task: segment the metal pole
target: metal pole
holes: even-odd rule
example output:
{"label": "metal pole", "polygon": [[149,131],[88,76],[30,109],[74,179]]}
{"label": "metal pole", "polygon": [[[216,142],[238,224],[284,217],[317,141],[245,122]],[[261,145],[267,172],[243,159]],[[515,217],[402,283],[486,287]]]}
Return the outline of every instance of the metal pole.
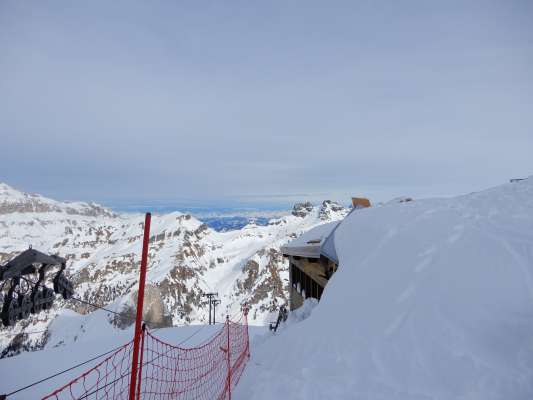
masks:
{"label": "metal pole", "polygon": [[212,316],[211,318],[212,313],[211,309],[212,303],[212,296],[210,295],[208,295],[209,303],[209,325],[211,325],[211,324]]}
{"label": "metal pole", "polygon": [[216,306],[222,302],[219,300],[214,299],[213,302],[213,324],[216,324]]}
{"label": "metal pole", "polygon": [[137,302],[137,306],[133,352],[129,396],[129,400],[135,400],[135,395],[137,372],[138,368],[140,339],[142,333],[141,328],[144,294],[146,275],[150,230],[151,214],[146,212],[145,219],[143,243],[139,284]]}

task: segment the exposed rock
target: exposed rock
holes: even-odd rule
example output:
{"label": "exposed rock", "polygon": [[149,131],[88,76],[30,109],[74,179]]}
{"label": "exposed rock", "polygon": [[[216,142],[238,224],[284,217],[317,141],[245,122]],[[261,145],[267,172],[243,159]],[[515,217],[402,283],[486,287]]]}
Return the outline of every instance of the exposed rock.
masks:
{"label": "exposed rock", "polygon": [[322,220],[329,220],[333,218],[336,214],[345,212],[347,210],[343,206],[336,202],[334,202],[330,200],[324,200],[320,208],[319,214],[319,218]]}
{"label": "exposed rock", "polygon": [[397,197],[391,200],[390,203],[405,203],[413,201],[413,198],[406,196],[399,196],[401,197]]}
{"label": "exposed rock", "polygon": [[[339,210],[337,203],[323,202],[323,216],[318,217],[320,210],[307,203],[296,204],[292,214],[271,220],[268,225],[250,225],[238,231],[216,232],[188,214],[175,213],[153,216],[147,282],[152,289],[147,289],[147,296],[153,296],[147,319],[162,325],[207,321],[207,299],[201,295],[208,291],[220,291],[217,282],[224,282],[225,291],[219,293],[222,303],[217,309],[217,320],[227,313],[234,314],[245,301],[253,307],[248,318],[255,323],[268,322],[268,314],[287,300],[288,276],[288,264],[279,251],[280,246],[309,229],[332,218],[341,218],[346,210]],[[76,297],[99,306],[120,305],[120,316],[113,322],[120,327],[128,326],[135,318],[135,308],[131,298],[136,296],[142,242],[143,216],[138,214],[115,215],[109,212],[98,216],[88,216],[82,209],[79,214],[70,214],[66,211],[37,213],[30,206],[27,212],[18,211],[3,215],[0,224],[0,236],[2,243],[0,262],[4,262],[32,244],[35,249],[57,253],[68,259],[67,274],[75,282]],[[78,302],[57,300],[50,312],[42,317],[39,324],[47,326],[66,307],[82,314],[93,312],[95,307]],[[21,199],[36,200],[65,211],[69,204],[42,198],[37,195],[27,195],[9,188],[9,194],[3,194],[0,185],[0,200],[12,204]],[[21,349],[33,349],[36,343],[33,339],[22,338]],[[0,335],[0,350],[11,344]],[[76,210],[88,203],[73,203]],[[11,329],[18,332],[21,326]]]}
{"label": "exposed rock", "polygon": [[304,217],[308,215],[313,211],[313,207],[312,203],[308,202],[305,202],[301,203],[297,203],[295,204],[291,213],[295,216],[300,217]]}
{"label": "exposed rock", "polygon": [[7,346],[4,347],[0,354],[0,359],[14,356],[23,352],[31,351],[35,351],[43,349],[49,337],[48,331],[41,335],[41,336],[36,343],[32,343],[28,341],[28,334],[21,332],[13,337]]}
{"label": "exposed rock", "polygon": [[[172,326],[172,319],[166,310],[161,295],[161,291],[155,285],[146,285],[144,298],[142,318],[151,329]],[[114,317],[113,321],[115,325],[122,329],[126,328],[134,323],[136,318],[136,307],[138,292],[135,291],[130,294],[130,302],[125,304],[119,314]]]}
{"label": "exposed rock", "polygon": [[63,203],[52,200],[36,194],[23,193],[18,191],[3,183],[0,183],[0,214],[23,213],[62,213],[70,215],[80,215],[92,217],[104,216],[113,217],[116,215],[109,210],[95,203]]}

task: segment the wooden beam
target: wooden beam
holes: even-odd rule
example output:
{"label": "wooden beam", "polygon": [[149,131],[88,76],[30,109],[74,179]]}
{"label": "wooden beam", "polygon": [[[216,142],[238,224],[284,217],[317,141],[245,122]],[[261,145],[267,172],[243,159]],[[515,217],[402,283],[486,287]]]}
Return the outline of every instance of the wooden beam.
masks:
{"label": "wooden beam", "polygon": [[308,275],[320,285],[324,288],[328,281],[325,277],[324,269],[320,264],[316,263],[310,263],[305,259],[297,259],[292,256],[291,261],[295,266]]}

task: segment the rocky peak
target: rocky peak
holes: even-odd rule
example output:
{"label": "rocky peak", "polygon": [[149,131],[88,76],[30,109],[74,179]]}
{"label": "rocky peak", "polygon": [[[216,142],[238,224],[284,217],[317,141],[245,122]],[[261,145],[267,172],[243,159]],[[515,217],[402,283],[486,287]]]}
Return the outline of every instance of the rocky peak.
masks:
{"label": "rocky peak", "polygon": [[319,211],[319,218],[322,220],[329,220],[333,219],[340,214],[346,213],[346,208],[336,202],[329,200],[325,200],[322,204]]}
{"label": "rocky peak", "polygon": [[41,213],[52,212],[63,213],[71,215],[79,215],[95,217],[101,216],[114,217],[115,215],[112,211],[101,206],[95,203],[73,202],[62,202],[53,200],[37,194],[26,193],[13,188],[6,184],[0,182],[0,214],[23,213]]}
{"label": "rocky peak", "polygon": [[313,210],[313,206],[312,203],[308,202],[303,202],[301,203],[296,203],[293,208],[292,213],[291,211],[292,215],[299,217],[305,217],[310,214]]}

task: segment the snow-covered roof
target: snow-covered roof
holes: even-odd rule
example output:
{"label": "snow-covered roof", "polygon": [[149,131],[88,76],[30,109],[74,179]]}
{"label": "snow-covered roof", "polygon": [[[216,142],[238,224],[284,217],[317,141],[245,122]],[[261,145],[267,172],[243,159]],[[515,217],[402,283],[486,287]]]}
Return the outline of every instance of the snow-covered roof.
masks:
{"label": "snow-covered roof", "polygon": [[320,225],[304,233],[286,245],[281,247],[281,252],[286,255],[314,258],[319,258],[321,253],[322,246],[330,235],[336,228],[339,225],[340,221],[332,222]]}

